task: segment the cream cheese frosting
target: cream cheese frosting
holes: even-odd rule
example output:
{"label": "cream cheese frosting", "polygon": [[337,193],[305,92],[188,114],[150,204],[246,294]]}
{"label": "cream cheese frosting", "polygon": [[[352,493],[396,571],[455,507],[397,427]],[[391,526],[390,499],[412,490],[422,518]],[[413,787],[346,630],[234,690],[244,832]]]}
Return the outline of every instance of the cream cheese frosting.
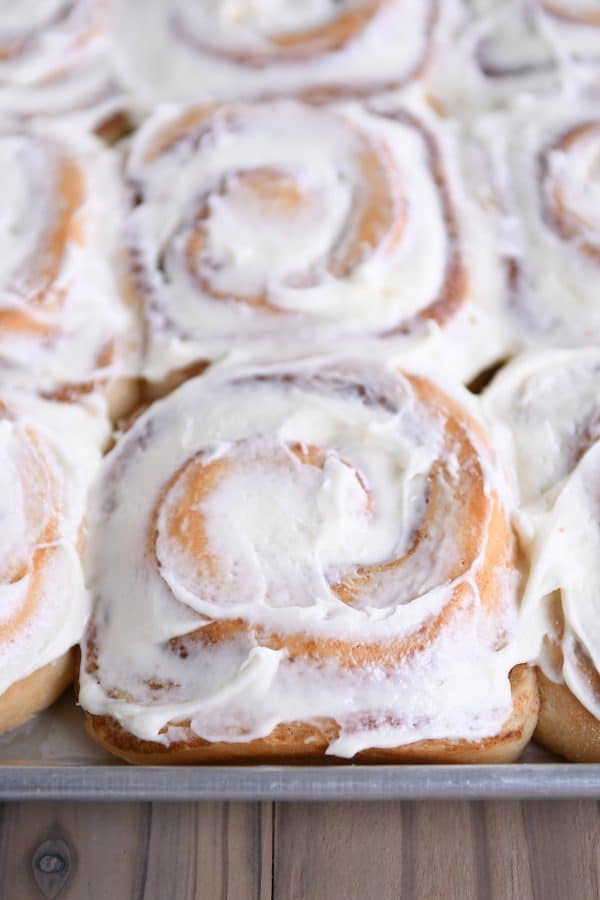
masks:
{"label": "cream cheese frosting", "polygon": [[485,409],[498,423],[498,445],[513,472],[519,496],[519,506],[516,520],[531,566],[523,603],[524,622],[541,612],[546,616],[545,631],[552,636],[547,603],[553,593],[559,592],[565,626],[562,641],[562,671],[557,671],[540,648],[540,662],[549,676],[564,681],[583,705],[600,719],[599,700],[578,660],[578,649],[582,648],[596,670],[600,672],[600,631],[598,625],[598,601],[600,545],[600,512],[598,487],[600,475],[600,350],[593,348],[538,351],[525,354],[506,367],[494,381],[484,396]]}
{"label": "cream cheese frosting", "polygon": [[0,693],[32,672],[57,659],[79,641],[89,612],[88,596],[85,587],[80,556],[88,492],[99,466],[102,446],[107,441],[109,429],[100,400],[88,398],[85,406],[51,402],[15,389],[1,388],[0,395],[0,518],[2,525],[2,547],[0,551]]}
{"label": "cream cheese frosting", "polygon": [[3,252],[0,262],[0,383],[17,383],[50,389],[59,384],[109,379],[133,371],[138,365],[139,340],[133,315],[121,298],[114,274],[115,246],[120,218],[120,199],[115,159],[93,137],[79,134],[66,124],[20,126],[17,122],[5,120],[0,128],[0,178],[4,189],[0,225]]}
{"label": "cream cheese frosting", "polygon": [[22,118],[68,118],[79,127],[92,129],[125,108],[124,93],[117,81],[108,32],[112,0],[22,0],[8,1],[0,5],[0,112]]}
{"label": "cream cheese frosting", "polygon": [[428,75],[428,91],[448,113],[460,116],[477,116],[482,110],[510,105],[520,96],[560,96],[573,102],[583,93],[594,92],[600,82],[600,20],[596,0],[509,0],[499,3],[494,0],[465,0],[455,5],[452,22],[438,33],[438,48]]}
{"label": "cream cheese frosting", "polygon": [[489,187],[480,191],[480,205],[485,206],[498,235],[497,244],[506,264],[508,300],[505,307],[509,324],[522,347],[595,344],[600,327],[600,315],[596,287],[600,273],[600,106],[581,101],[575,105],[557,100],[549,103],[525,99],[510,110],[481,117],[469,131],[487,161]]}
{"label": "cream cheese frosting", "polygon": [[158,101],[194,101],[268,97],[308,93],[327,97],[359,95],[402,85],[419,76],[427,62],[437,10],[435,0],[341,0],[312,0],[308,3],[292,3],[287,0],[232,0],[228,2],[173,0],[120,0],[116,5],[113,33],[121,75],[145,108]]}
{"label": "cream cheese frosting", "polygon": [[[519,661],[509,640],[516,621],[518,576],[505,556],[482,576],[492,509],[509,497],[467,393],[429,404],[419,392],[438,388],[375,363],[330,359],[257,367],[215,366],[154,405],[140,417],[107,457],[92,502],[87,578],[95,609],[83,647],[79,702],[89,713],[112,716],[137,737],[169,744],[183,737],[182,722],[204,739],[243,741],[269,734],[278,723],[334,718],[341,731],[328,752],[349,757],[368,746],[391,747],[427,738],[480,738],[498,733],[512,709],[508,671]],[[370,664],[345,664],[325,651],[320,659],[289,647],[308,642],[348,646],[349,659],[373,647]],[[189,636],[209,624],[237,628],[235,639],[204,643]],[[486,511],[463,530],[473,478]],[[457,433],[448,424],[446,403],[458,411]],[[400,649],[419,636],[419,652]]]}
{"label": "cream cheese frosting", "polygon": [[[266,358],[300,342],[324,350],[334,342],[361,342],[370,337],[385,338],[374,352],[405,353],[408,346],[424,356],[435,352],[459,378],[469,378],[507,352],[511,339],[495,313],[503,297],[504,274],[493,243],[494,233],[463,186],[455,128],[437,120],[414,95],[393,109],[346,104],[324,110],[292,101],[216,106],[162,107],[140,128],[125,162],[125,179],[132,198],[124,238],[130,281],[145,305],[147,326],[146,376],[155,379],[195,361],[217,359],[242,344],[255,346]],[[469,353],[455,353],[458,340],[468,345]]]}

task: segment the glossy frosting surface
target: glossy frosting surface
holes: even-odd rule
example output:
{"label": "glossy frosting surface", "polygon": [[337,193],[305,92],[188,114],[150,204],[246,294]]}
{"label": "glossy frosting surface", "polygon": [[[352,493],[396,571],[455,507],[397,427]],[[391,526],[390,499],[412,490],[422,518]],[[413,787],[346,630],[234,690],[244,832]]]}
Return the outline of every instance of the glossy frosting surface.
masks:
{"label": "glossy frosting surface", "polygon": [[17,390],[1,389],[0,394],[0,514],[2,525],[2,547],[0,553],[0,694],[10,685],[59,657],[79,641],[89,613],[88,595],[84,583],[80,554],[85,538],[85,520],[88,491],[99,466],[102,446],[107,440],[109,429],[101,407],[90,399],[86,407],[50,402]]}
{"label": "glossy frosting surface", "polygon": [[15,121],[5,121],[0,129],[0,180],[4,186],[0,230],[3,251],[0,263],[0,381],[48,387],[66,382],[87,382],[124,373],[135,367],[135,339],[133,318],[118,289],[114,269],[120,207],[116,161],[93,137],[81,134],[66,124],[19,126]]}
{"label": "glossy frosting surface", "polygon": [[524,621],[533,621],[538,612],[545,616],[545,633],[552,635],[550,595],[559,591],[565,633],[559,636],[563,658],[557,665],[540,649],[540,661],[550,676],[564,679],[574,694],[596,717],[600,717],[599,697],[579,656],[582,649],[597,673],[600,669],[600,631],[598,623],[598,607],[600,532],[600,508],[598,504],[600,477],[600,351],[596,349],[556,350],[526,354],[503,370],[486,393],[485,407],[501,423],[497,436],[507,462],[514,472],[519,498],[519,509],[516,520],[531,566],[524,599]]}
{"label": "glossy frosting surface", "polygon": [[[241,741],[268,734],[278,722],[336,719],[341,732],[329,751],[347,757],[368,746],[393,746],[426,738],[479,738],[497,733],[512,708],[508,671],[518,661],[508,639],[515,625],[518,581],[506,528],[505,486],[465,392],[455,401],[420,376],[403,376],[377,365],[340,360],[263,368],[217,368],[189,382],[144,414],[107,457],[92,508],[88,581],[96,605],[82,664],[80,701],[88,712],[112,715],[137,737],[169,743],[179,739],[182,721],[204,739]],[[492,518],[506,543],[486,570]]]}

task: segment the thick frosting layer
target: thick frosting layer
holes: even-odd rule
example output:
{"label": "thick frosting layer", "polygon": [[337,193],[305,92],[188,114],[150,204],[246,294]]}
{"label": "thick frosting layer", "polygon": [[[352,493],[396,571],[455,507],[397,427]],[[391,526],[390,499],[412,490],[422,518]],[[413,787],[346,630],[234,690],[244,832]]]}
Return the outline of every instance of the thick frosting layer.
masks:
{"label": "thick frosting layer", "polygon": [[576,106],[556,101],[547,104],[525,101],[512,111],[483,117],[472,130],[488,161],[492,189],[486,200],[491,217],[496,220],[499,246],[505,258],[509,296],[507,308],[511,325],[523,346],[591,344],[597,342],[600,326],[597,286],[600,274],[600,106],[579,101]]}
{"label": "thick frosting layer", "polygon": [[313,0],[307,3],[293,3],[288,0],[232,0],[228,2],[173,0],[120,0],[116,4],[114,39],[119,52],[121,73],[146,107],[158,101],[251,98],[303,94],[322,99],[361,95],[401,86],[418,77],[426,66],[437,10],[436,0]]}
{"label": "thick frosting layer", "polygon": [[66,116],[76,121],[78,125],[93,128],[124,108],[123,90],[118,86],[112,64],[108,32],[112,0],[10,0],[0,5],[0,111],[24,118]]}
{"label": "thick frosting layer", "polygon": [[[414,97],[401,108],[381,115],[353,103],[329,109],[311,107],[294,101],[160,109],[136,134],[124,169],[132,200],[124,234],[131,287],[145,303],[148,331],[147,375],[153,379],[199,359],[214,359],[243,344],[257,344],[266,358],[300,341],[314,348],[371,337],[386,338],[386,352],[405,352],[410,342],[425,354],[439,347],[441,358],[461,377],[469,377],[507,351],[506,337],[494,316],[504,279],[485,223],[460,186],[454,132],[435,120]],[[469,346],[469,354],[454,352],[460,339]]]}
{"label": "thick frosting layer", "polygon": [[96,608],[83,647],[79,701],[89,713],[111,715],[136,736],[166,743],[182,739],[187,729],[208,740],[243,741],[268,734],[279,722],[337,720],[341,731],[329,752],[348,757],[370,746],[390,747],[427,738],[480,738],[498,733],[512,708],[508,672],[518,660],[508,641],[515,622],[517,582],[501,478],[466,394],[452,400],[426,378],[400,375],[373,363],[338,360],[256,368],[214,367],[150,408],[120,440],[106,460],[92,505],[88,581]]}
{"label": "thick frosting layer", "polygon": [[132,315],[120,298],[113,271],[120,198],[114,160],[92,137],[76,136],[68,127],[22,128],[11,122],[0,128],[0,180],[3,186],[0,232],[2,255],[0,262],[0,383],[23,383],[50,388],[58,384],[106,379],[130,371],[135,365],[135,331]]}
{"label": "thick frosting layer", "polygon": [[2,543],[0,554],[0,694],[17,681],[58,658],[79,641],[89,612],[79,552],[84,538],[83,527],[88,491],[99,465],[102,446],[108,438],[106,419],[97,401],[88,401],[86,407],[45,401],[33,395],[4,388],[0,392],[0,520],[2,524]]}
{"label": "thick frosting layer", "polygon": [[454,13],[451,22],[438,35],[439,45],[428,78],[428,88],[435,99],[447,112],[460,116],[478,114],[482,109],[510,105],[520,95],[563,96],[565,100],[574,102],[581,93],[594,92],[600,83],[600,19],[597,0],[510,0],[500,3],[495,0],[463,0],[458,4],[452,3]]}
{"label": "thick frosting layer", "polygon": [[[548,675],[564,679],[574,694],[596,717],[600,717],[600,697],[589,670],[600,671],[599,587],[600,583],[600,508],[599,504],[600,458],[600,349],[574,349],[528,353],[505,368],[486,392],[483,403],[499,424],[499,445],[515,474],[520,501],[517,523],[532,567],[524,597],[524,621],[530,620],[540,609],[545,613],[545,633],[562,647],[562,655],[543,652],[539,658]],[[559,592],[562,621],[557,625],[550,600]]]}

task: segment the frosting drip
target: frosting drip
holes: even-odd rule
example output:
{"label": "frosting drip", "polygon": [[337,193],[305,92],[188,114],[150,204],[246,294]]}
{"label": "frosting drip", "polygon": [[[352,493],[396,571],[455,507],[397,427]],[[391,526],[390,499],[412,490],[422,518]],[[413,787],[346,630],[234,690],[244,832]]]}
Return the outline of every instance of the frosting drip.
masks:
{"label": "frosting drip", "polygon": [[100,447],[108,437],[108,428],[100,411],[91,405],[87,408],[49,402],[12,390],[2,390],[0,401],[0,518],[3,538],[0,558],[0,693],[35,670],[58,658],[80,639],[89,609],[78,552],[83,536],[82,527],[89,487],[100,463]]}
{"label": "frosting drip", "polygon": [[[600,535],[599,479],[600,475],[600,400],[600,351],[593,349],[547,351],[527,354],[507,367],[486,392],[485,405],[499,423],[499,443],[514,471],[521,502],[516,521],[532,566],[524,598],[525,622],[539,611],[545,616],[544,630],[551,645],[560,645],[560,655],[543,651],[539,660],[550,677],[563,679],[581,703],[600,719],[600,698],[593,674],[600,672],[600,632],[598,628],[598,599]],[[561,604],[556,623],[552,601],[557,595]]]}
{"label": "frosting drip", "polygon": [[247,368],[217,367],[189,382],[145,413],[109,454],[93,503],[88,578],[96,607],[81,661],[80,702],[89,713],[111,715],[136,736],[169,744],[187,730],[206,739],[242,741],[267,734],[280,722],[336,719],[341,731],[329,752],[348,757],[369,746],[387,747],[431,737],[477,738],[498,733],[512,706],[508,673],[517,661],[508,640],[514,624],[517,582],[502,485],[482,429],[467,408],[426,379],[363,363],[306,361],[289,367]]}

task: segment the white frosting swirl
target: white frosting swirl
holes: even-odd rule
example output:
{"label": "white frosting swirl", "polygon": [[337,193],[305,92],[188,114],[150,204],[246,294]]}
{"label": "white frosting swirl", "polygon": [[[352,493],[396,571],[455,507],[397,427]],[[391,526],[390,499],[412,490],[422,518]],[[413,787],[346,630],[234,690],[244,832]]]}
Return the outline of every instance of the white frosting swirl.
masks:
{"label": "white frosting swirl", "polygon": [[[523,355],[504,369],[486,392],[484,402],[487,411],[499,422],[498,441],[507,463],[514,471],[520,498],[517,522],[531,565],[524,601],[524,622],[545,610],[544,601],[554,592],[560,592],[564,622],[562,676],[573,693],[596,717],[600,718],[600,701],[578,659],[578,648],[583,648],[596,671],[600,671],[600,633],[598,613],[598,594],[600,581],[600,349],[584,349],[539,351]],[[549,661],[543,654],[539,659],[549,675],[557,679],[562,674],[549,668]],[[546,631],[552,633],[547,620]]]}
{"label": "white frosting swirl", "polygon": [[405,84],[419,75],[426,63],[436,11],[434,0],[312,0],[308,3],[292,3],[287,0],[233,0],[225,3],[208,0],[192,3],[185,0],[120,0],[116,4],[114,39],[119,55],[122,75],[146,107],[158,101],[251,98],[309,93],[315,96],[360,95]]}
{"label": "white frosting swirl", "polygon": [[477,115],[481,110],[508,105],[518,96],[561,94],[575,102],[580,92],[593,91],[600,78],[600,19],[596,0],[512,0],[500,4],[496,0],[462,0],[462,12],[456,12],[451,23],[439,34],[437,51],[428,78],[428,88],[433,96],[449,113],[461,116]]}
{"label": "white frosting swirl", "polygon": [[600,328],[600,311],[597,300],[597,286],[600,271],[600,106],[581,102],[575,105],[559,102],[547,103],[524,101],[512,110],[483,117],[471,130],[488,161],[492,188],[486,202],[491,218],[495,219],[500,250],[505,258],[508,276],[508,322],[522,347],[590,344],[595,342]]}
{"label": "white frosting swirl", "polygon": [[[138,737],[168,743],[180,739],[182,720],[205,739],[242,741],[268,734],[278,723],[334,717],[342,729],[329,752],[348,757],[369,746],[389,747],[426,738],[479,738],[497,733],[512,709],[508,673],[517,660],[506,642],[514,623],[516,580],[508,544],[483,575],[491,520],[505,522],[499,499],[503,483],[465,393],[452,401],[427,380],[401,376],[376,364],[336,361],[253,368],[214,367],[150,408],[110,452],[92,506],[88,580],[96,608],[83,649],[79,700],[89,713],[110,715]],[[234,628],[236,639],[204,643],[189,634],[209,624]],[[316,659],[302,647],[312,640],[339,648]],[[475,519],[470,490],[477,492]]]}
{"label": "white frosting swirl", "polygon": [[2,389],[0,393],[0,524],[2,532],[2,546],[0,553],[0,694],[14,683],[59,657],[79,641],[89,612],[79,552],[81,546],[88,491],[99,465],[102,446],[109,436],[106,420],[96,401],[85,406],[49,402],[16,390]]}
{"label": "white frosting swirl", "polygon": [[133,316],[119,296],[113,270],[120,200],[114,159],[93,138],[75,134],[66,126],[20,128],[14,123],[5,123],[0,130],[0,179],[3,186],[3,200],[0,212],[0,234],[3,250],[0,265],[0,383],[21,383],[50,388],[63,383],[84,382],[123,374],[136,366]]}
{"label": "white frosting swirl", "polygon": [[[145,374],[153,379],[199,359],[215,359],[239,344],[260,344],[263,357],[300,341],[314,348],[373,336],[386,338],[387,352],[406,351],[409,336],[431,353],[431,343],[441,344],[440,356],[462,377],[469,377],[507,351],[506,338],[493,313],[501,293],[503,274],[481,216],[463,191],[456,167],[456,144],[453,130],[436,121],[414,97],[384,116],[350,104],[333,108],[314,108],[295,101],[161,109],[136,134],[124,169],[134,202],[126,224],[125,244],[129,255],[130,280],[145,302],[149,338]],[[469,346],[471,352],[453,355],[460,338]]]}
{"label": "white frosting swirl", "polygon": [[112,63],[108,30],[112,0],[4,0],[0,5],[0,112],[27,118],[68,117],[81,126],[93,128],[124,108],[124,95],[117,82]]}

